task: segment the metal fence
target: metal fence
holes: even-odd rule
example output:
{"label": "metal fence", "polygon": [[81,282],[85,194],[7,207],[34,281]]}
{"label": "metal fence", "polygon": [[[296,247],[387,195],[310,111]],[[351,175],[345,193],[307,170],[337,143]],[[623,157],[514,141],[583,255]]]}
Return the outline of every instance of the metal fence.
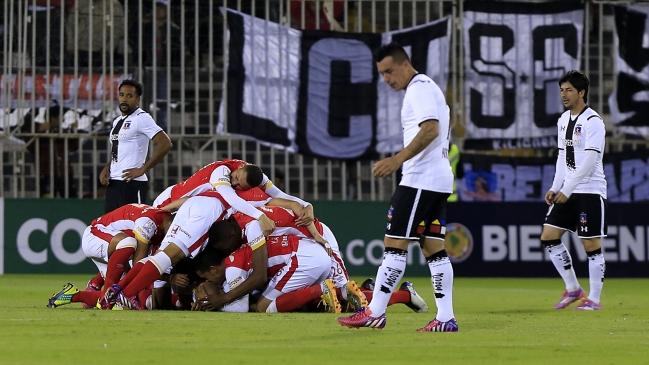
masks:
{"label": "metal fence", "polygon": [[[141,80],[146,87],[141,104],[167,132],[175,144],[165,161],[148,173],[152,186],[150,199],[166,187],[188,177],[205,164],[222,158],[238,158],[257,163],[284,190],[307,199],[386,200],[397,184],[397,178],[375,179],[371,173],[372,161],[343,161],[318,159],[277,150],[252,141],[215,134],[223,88],[228,84],[224,68],[226,21],[219,8],[226,7],[299,29],[321,29],[348,32],[381,32],[419,25],[449,15],[453,18],[450,79],[447,97],[451,106],[454,137],[463,138],[463,67],[462,24],[463,2],[456,0],[407,1],[403,0],[285,1],[251,0],[200,1],[150,0],[0,0],[2,80],[0,84],[0,149],[2,160],[0,197],[38,197],[49,196],[99,198],[103,193],[97,178],[108,157],[108,136],[111,122],[117,114],[116,97],[119,80],[127,76]],[[583,68],[591,80],[591,99],[600,112],[609,113],[605,99],[615,84],[613,69],[612,11],[609,2],[586,1]],[[619,141],[612,128],[613,136],[609,144],[618,148],[627,142],[634,148],[645,141]]]}

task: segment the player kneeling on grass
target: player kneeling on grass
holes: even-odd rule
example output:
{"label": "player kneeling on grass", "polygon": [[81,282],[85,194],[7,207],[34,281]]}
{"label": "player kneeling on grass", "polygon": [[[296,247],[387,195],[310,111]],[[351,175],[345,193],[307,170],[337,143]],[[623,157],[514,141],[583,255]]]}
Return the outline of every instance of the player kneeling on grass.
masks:
{"label": "player kneeling on grass", "polygon": [[[163,209],[159,209],[143,204],[127,204],[94,220],[85,230],[82,239],[82,248],[86,256],[92,260],[97,267],[102,278],[105,278],[105,286],[107,287],[117,282],[123,275],[131,258],[135,263],[148,255],[151,246],[160,244],[162,238],[166,233],[173,219],[171,213]],[[93,284],[85,291],[81,291],[73,284],[69,283],[49,300],[48,307],[53,308],[73,302],[80,302],[84,304],[84,308],[93,308],[102,294]]]}

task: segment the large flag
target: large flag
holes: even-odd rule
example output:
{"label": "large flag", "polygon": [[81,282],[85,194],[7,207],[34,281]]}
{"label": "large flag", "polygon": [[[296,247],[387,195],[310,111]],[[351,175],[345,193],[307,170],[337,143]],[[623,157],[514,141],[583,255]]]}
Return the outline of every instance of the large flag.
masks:
{"label": "large flag", "polygon": [[[371,158],[382,152],[395,152],[403,149],[400,114],[403,92],[394,92],[381,80],[372,57],[372,52],[382,44],[397,40],[409,53],[415,68],[431,77],[445,91],[449,75],[451,19],[447,17],[431,23],[399,31],[376,34],[297,30],[228,9],[228,75],[217,132],[241,135],[281,149],[327,158],[348,159]],[[227,114],[227,127],[224,118]]]}
{"label": "large flag", "polygon": [[614,37],[616,54],[616,88],[610,96],[609,101],[612,122],[616,125],[618,130],[624,133],[640,135],[646,138],[649,134],[649,66],[649,45],[647,41],[649,37],[649,25],[648,20],[649,6],[615,6],[615,26],[616,32]]}
{"label": "large flag", "polygon": [[464,4],[465,69],[466,147],[472,148],[491,149],[526,147],[556,147],[556,122],[564,109],[560,99],[558,81],[562,74],[580,66],[584,15],[583,4],[568,1],[545,3],[468,2]]}

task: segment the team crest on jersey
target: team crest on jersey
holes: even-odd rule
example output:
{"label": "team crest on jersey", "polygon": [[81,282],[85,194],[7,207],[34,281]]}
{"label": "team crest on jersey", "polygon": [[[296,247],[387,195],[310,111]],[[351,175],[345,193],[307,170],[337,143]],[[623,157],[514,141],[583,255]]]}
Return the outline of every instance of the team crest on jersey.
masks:
{"label": "team crest on jersey", "polygon": [[582,134],[582,126],[583,125],[579,124],[575,126],[574,133],[575,136],[578,136]]}
{"label": "team crest on jersey", "polygon": [[393,216],[394,207],[392,206],[391,205],[388,211],[388,214],[387,215],[388,221],[391,221]]}
{"label": "team crest on jersey", "polygon": [[586,214],[582,212],[580,215],[579,220],[582,225],[586,224],[587,222],[587,216]]}
{"label": "team crest on jersey", "polygon": [[122,128],[124,130],[126,130],[130,129],[131,123],[130,121],[126,122],[125,122]]}

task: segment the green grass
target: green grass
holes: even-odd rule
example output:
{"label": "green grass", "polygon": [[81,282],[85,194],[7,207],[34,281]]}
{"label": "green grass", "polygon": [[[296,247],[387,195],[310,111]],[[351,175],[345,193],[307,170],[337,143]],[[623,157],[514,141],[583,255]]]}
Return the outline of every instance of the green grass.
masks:
{"label": "green grass", "polygon": [[[85,283],[89,277],[74,275],[0,275],[0,364],[240,364],[444,364],[649,364],[649,279],[611,279],[606,281],[602,301],[604,309],[598,312],[579,312],[571,309],[558,311],[551,309],[562,293],[561,279],[482,279],[456,278],[454,296],[456,317],[461,331],[457,333],[416,333],[415,329],[426,324],[435,314],[415,314],[402,304],[389,307],[387,328],[380,330],[352,330],[338,325],[333,314],[314,313],[266,314],[240,314],[166,311],[152,312],[83,310],[78,303],[55,309],[46,308],[47,299],[67,281]],[[419,292],[435,312],[429,278],[410,278]]]}

